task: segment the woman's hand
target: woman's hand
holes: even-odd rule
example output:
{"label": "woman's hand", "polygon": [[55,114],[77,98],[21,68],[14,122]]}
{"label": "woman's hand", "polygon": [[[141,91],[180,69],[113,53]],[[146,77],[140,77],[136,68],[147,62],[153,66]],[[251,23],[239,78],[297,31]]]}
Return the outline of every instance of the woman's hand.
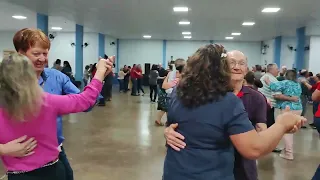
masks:
{"label": "woman's hand", "polygon": [[284,113],[280,114],[277,118],[276,123],[278,123],[282,125],[285,129],[287,134],[288,133],[293,133],[295,132],[302,127],[307,120],[303,117],[295,114],[291,112],[290,113],[290,108],[287,106]]}
{"label": "woman's hand", "polygon": [[34,152],[33,150],[36,148],[37,144],[37,141],[33,138],[29,138],[27,141],[27,136],[24,136],[9,142],[0,146],[0,151],[2,156],[22,157],[29,156],[35,153]]}
{"label": "woman's hand", "polygon": [[94,78],[99,79],[102,83],[104,79],[110,72],[111,74],[112,70],[112,69],[115,58],[115,56],[112,56],[107,59],[102,59],[102,57],[96,65],[97,70]]}
{"label": "woman's hand", "polygon": [[178,126],[177,122],[176,124],[171,124],[169,127],[165,128],[164,133],[166,139],[166,143],[172,148],[177,151],[180,151],[180,149],[184,149],[187,143],[183,142],[184,138],[181,134],[175,131],[175,130]]}

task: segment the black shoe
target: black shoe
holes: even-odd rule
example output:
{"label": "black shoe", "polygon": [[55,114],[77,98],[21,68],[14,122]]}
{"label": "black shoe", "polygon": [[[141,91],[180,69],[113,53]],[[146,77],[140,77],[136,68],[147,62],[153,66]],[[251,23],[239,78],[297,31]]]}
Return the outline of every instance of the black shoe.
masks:
{"label": "black shoe", "polygon": [[301,126],[302,129],[306,129],[308,127],[304,126]]}
{"label": "black shoe", "polygon": [[277,153],[281,153],[282,150],[278,148],[276,148],[271,152]]}

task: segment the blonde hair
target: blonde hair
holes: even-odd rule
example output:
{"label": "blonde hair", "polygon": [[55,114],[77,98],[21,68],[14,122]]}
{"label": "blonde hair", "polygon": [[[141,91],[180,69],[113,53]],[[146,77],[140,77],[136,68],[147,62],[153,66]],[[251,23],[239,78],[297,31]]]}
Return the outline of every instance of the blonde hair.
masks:
{"label": "blonde hair", "polygon": [[0,66],[0,104],[7,112],[9,116],[15,120],[20,121],[24,121],[24,118],[31,115],[34,116],[38,113],[42,104],[42,88],[38,85],[37,78],[33,65],[30,62],[26,56],[20,55],[16,53],[12,53],[9,57],[4,58]]}

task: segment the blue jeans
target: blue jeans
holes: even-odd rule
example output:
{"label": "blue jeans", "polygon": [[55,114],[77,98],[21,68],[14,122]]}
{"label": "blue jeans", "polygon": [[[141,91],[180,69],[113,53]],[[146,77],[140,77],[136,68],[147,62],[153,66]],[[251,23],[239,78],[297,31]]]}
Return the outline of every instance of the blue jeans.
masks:
{"label": "blue jeans", "polygon": [[124,84],[124,80],[122,79],[118,79],[119,83],[119,91],[125,91]]}
{"label": "blue jeans", "polygon": [[63,147],[62,145],[61,150],[62,150],[59,155],[59,159],[63,164],[65,168],[66,180],[74,180],[73,173],[73,171],[67,158],[67,156]]}

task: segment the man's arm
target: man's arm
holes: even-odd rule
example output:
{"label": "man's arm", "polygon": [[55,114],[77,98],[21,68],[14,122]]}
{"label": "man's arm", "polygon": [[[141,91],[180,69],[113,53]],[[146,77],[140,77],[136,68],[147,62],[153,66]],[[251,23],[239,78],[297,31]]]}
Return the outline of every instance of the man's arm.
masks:
{"label": "man's arm", "polygon": [[282,94],[274,94],[273,96],[276,100],[289,101],[295,102],[299,101],[299,97],[292,96],[291,98],[291,96],[287,96]]}

